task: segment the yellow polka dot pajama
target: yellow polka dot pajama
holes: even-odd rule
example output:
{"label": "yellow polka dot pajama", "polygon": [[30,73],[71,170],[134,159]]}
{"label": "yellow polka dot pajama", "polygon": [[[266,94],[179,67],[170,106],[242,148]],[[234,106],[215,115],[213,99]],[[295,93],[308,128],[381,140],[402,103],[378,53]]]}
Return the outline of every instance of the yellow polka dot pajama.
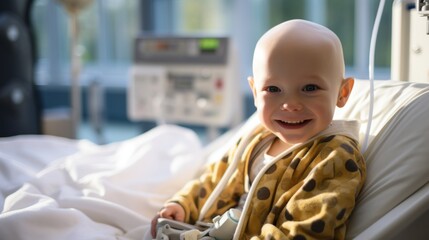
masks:
{"label": "yellow polka dot pajama", "polygon": [[[209,166],[204,174],[199,178],[189,183],[170,200],[177,202],[184,207],[186,214],[185,222],[194,223],[199,219],[210,222],[214,216],[221,215],[229,209],[237,206],[242,195],[248,192],[246,203],[240,222],[241,226],[238,230],[239,239],[344,239],[347,221],[355,205],[355,200],[363,185],[366,174],[365,163],[359,149],[357,142],[352,138],[339,134],[319,136],[286,152],[265,168],[250,186],[248,173],[250,168],[249,163],[255,152],[266,138],[273,138],[272,134],[262,127],[257,127],[245,143],[242,139],[219,161]],[[225,186],[215,200],[209,207],[204,216],[200,216],[200,211],[214,189],[237,154],[239,155],[237,168],[230,175]],[[239,144],[247,144],[242,152],[237,151]]]}

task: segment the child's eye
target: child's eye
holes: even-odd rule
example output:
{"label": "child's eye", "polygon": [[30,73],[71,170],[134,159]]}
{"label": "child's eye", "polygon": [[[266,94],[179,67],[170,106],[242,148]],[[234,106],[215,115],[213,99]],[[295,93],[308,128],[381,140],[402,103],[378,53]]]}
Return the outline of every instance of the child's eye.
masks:
{"label": "child's eye", "polygon": [[320,89],[317,85],[311,84],[307,85],[303,88],[303,91],[308,92],[315,91],[319,89]]}
{"label": "child's eye", "polygon": [[280,88],[279,88],[275,86],[268,86],[266,89],[267,92],[280,92],[281,91]]}

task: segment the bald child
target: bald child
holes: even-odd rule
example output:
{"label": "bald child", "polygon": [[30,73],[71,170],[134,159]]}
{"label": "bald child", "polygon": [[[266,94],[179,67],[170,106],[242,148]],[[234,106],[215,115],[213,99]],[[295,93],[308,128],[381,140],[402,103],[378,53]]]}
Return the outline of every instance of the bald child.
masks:
{"label": "bald child", "polygon": [[357,133],[358,126],[356,122],[332,120],[336,107],[344,107],[353,88],[354,78],[345,78],[344,62],[341,42],[333,32],[324,26],[302,20],[292,20],[281,23],[265,33],[256,44],[253,60],[253,76],[248,78],[260,124],[243,135],[223,158],[209,166],[202,176],[188,184],[165,204],[152,221],[152,234],[155,235],[156,220],[161,217],[194,224],[198,221],[211,222],[213,217],[223,214],[231,208],[241,209],[241,216],[233,239],[345,239],[346,223],[355,205],[355,200],[363,185],[366,174],[364,161],[359,148]]}

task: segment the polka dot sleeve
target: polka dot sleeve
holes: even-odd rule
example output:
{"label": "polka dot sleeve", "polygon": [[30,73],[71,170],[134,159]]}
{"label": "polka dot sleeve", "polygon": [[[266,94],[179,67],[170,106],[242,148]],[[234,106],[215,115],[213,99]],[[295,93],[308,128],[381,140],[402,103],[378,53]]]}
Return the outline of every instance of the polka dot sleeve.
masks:
{"label": "polka dot sleeve", "polygon": [[[185,209],[185,222],[193,224],[200,218],[199,214],[201,209],[218,183],[222,178],[229,165],[229,161],[228,161],[235,152],[235,148],[232,148],[229,153],[218,161],[208,166],[204,174],[203,174],[198,178],[188,183],[177,193],[168,202],[177,202]],[[221,215],[229,209],[236,206],[239,200],[239,198],[244,191],[242,181],[244,178],[242,169],[240,170],[237,169],[228,186],[222,192],[222,196],[217,199],[215,204],[210,208],[202,220],[210,223],[215,216]]]}

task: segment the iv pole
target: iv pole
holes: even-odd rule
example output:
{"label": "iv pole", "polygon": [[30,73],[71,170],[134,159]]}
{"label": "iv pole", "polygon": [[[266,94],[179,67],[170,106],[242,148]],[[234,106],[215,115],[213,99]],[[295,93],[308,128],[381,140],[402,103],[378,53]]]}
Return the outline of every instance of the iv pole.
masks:
{"label": "iv pole", "polygon": [[81,62],[80,55],[78,47],[79,27],[78,20],[78,13],[92,2],[92,0],[58,0],[65,8],[69,14],[70,20],[70,32],[71,40],[70,45],[71,67],[71,110],[72,130],[76,139],[78,129],[81,119],[81,92],[79,78],[80,73],[81,69]]}

